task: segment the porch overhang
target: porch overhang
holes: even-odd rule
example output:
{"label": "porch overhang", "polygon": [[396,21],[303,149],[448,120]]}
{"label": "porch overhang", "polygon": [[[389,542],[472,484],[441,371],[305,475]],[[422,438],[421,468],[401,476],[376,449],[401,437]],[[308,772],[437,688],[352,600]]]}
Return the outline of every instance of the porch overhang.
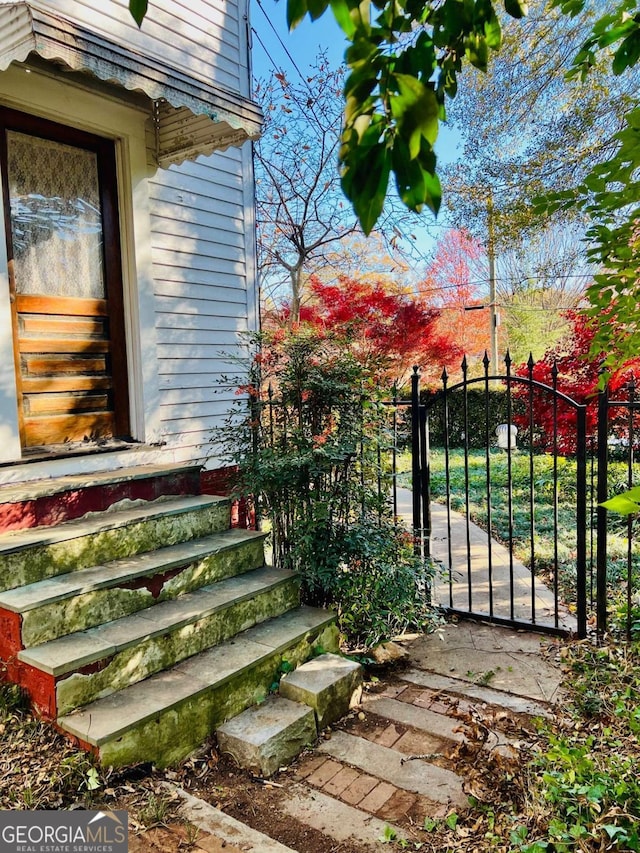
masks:
{"label": "porch overhang", "polygon": [[155,128],[157,164],[162,168],[233,146],[239,146],[247,140],[259,138],[262,121],[261,109],[250,100],[220,87],[204,83],[154,59],[125,48],[62,17],[44,10],[29,1],[10,4],[0,4],[0,73],[14,62],[26,62],[31,54],[74,71],[91,75],[99,80],[130,91],[143,93],[149,100]]}

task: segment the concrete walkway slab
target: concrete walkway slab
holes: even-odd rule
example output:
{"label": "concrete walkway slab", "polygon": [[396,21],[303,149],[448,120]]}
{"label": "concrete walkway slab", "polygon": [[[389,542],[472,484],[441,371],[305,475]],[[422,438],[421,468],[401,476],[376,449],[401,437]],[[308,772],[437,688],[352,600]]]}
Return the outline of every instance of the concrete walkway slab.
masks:
{"label": "concrete walkway slab", "polygon": [[[466,516],[453,510],[448,511],[445,505],[433,502],[430,507],[431,515],[431,556],[442,569],[432,584],[432,600],[435,605],[452,610],[525,623],[534,622],[541,626],[575,632],[577,628],[576,618],[560,604],[557,611],[552,591],[503,545],[488,536],[487,532],[472,522],[467,525]],[[412,491],[400,488],[397,494],[398,512],[410,528],[412,522]]]}
{"label": "concrete walkway slab", "polygon": [[452,772],[422,760],[416,760],[405,763],[405,756],[393,749],[388,748],[339,730],[319,747],[319,751],[328,754],[338,760],[359,768],[402,789],[423,795],[436,802],[464,807],[468,801],[462,789],[462,779]]}
{"label": "concrete walkway slab", "polygon": [[[537,578],[533,577],[529,569],[515,557],[511,557],[508,549],[494,539],[490,541],[486,532],[472,522],[468,528],[469,560],[467,556],[467,527],[465,515],[451,511],[448,516],[446,507],[440,504],[432,504],[432,556],[445,568],[445,575],[436,583],[434,592],[436,603],[460,610],[469,610],[469,577],[471,577],[472,609],[476,612],[491,613],[500,618],[528,621],[534,618],[539,625],[554,626],[556,619],[553,593]],[[558,614],[558,625],[568,630],[576,630],[576,620],[562,608]],[[513,593],[513,612],[509,603]],[[489,568],[489,546],[491,570]],[[449,568],[451,580],[449,585]]]}
{"label": "concrete walkway slab", "polygon": [[378,696],[367,700],[363,703],[365,710],[400,724],[424,731],[436,737],[458,742],[463,742],[465,739],[463,734],[459,731],[460,721],[452,717],[394,699],[382,696]]}
{"label": "concrete walkway slab", "polygon": [[309,791],[299,787],[285,802],[284,811],[292,817],[340,842],[354,841],[367,849],[388,850],[390,845],[379,840],[384,834],[386,826],[395,829],[398,838],[402,838],[404,834],[401,830],[373,816],[318,791]]}
{"label": "concrete walkway slab", "polygon": [[411,645],[412,670],[430,672],[467,682],[476,686],[485,686],[539,702],[548,703],[562,700],[561,689],[562,673],[558,667],[541,655],[541,646],[549,640],[533,633],[516,632],[511,629],[474,623],[449,624],[432,634],[419,637]]}

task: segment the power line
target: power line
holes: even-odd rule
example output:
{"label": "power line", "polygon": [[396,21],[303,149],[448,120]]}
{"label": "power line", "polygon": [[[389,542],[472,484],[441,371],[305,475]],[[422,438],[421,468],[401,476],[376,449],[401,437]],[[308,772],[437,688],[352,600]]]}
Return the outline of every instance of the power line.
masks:
{"label": "power line", "polygon": [[[482,279],[465,282],[464,284],[455,283],[438,285],[437,287],[425,288],[416,288],[410,291],[412,295],[428,295],[437,294],[446,291],[458,289],[466,287],[474,287],[488,284],[488,279]],[[547,309],[539,308],[530,308],[523,306],[518,306],[518,310],[567,310],[551,308]],[[547,280],[548,277],[542,276],[535,277],[531,276],[521,281],[536,280]],[[582,275],[576,274],[564,276],[561,278],[587,278],[587,275]],[[496,281],[508,282],[512,279],[504,278],[497,278]],[[512,310],[514,306],[508,306],[502,305],[499,307],[507,307]]]}
{"label": "power line", "polygon": [[562,312],[576,310],[576,306],[560,306],[552,307],[516,306],[505,304],[499,304],[498,307],[505,311],[526,312],[535,312],[537,313],[541,311],[548,312]]}
{"label": "power line", "polygon": [[277,71],[281,70],[281,66],[276,63],[256,29],[252,25],[251,31],[258,41],[262,47],[273,67],[274,71],[278,72]]}
{"label": "power line", "polygon": [[[508,303],[497,302],[494,306],[498,309],[511,312],[537,312],[541,311],[552,312],[558,312],[575,310],[575,304],[571,305],[562,305],[545,307],[541,306],[525,306],[511,305]],[[448,305],[436,306],[437,310],[446,310],[457,311],[461,313],[468,313],[469,311],[484,310],[489,310],[489,304],[477,305],[479,306],[472,305],[468,306]]]}
{"label": "power line", "polygon": [[[473,280],[460,283],[443,284],[430,288],[417,288],[413,292],[420,295],[424,295],[436,293],[446,290],[475,286],[488,285],[489,281],[488,279]],[[514,283],[522,283],[528,281],[547,281],[554,276],[529,276],[518,280]],[[563,279],[578,279],[589,278],[592,276],[586,274],[571,274],[555,277]],[[506,277],[497,277],[495,282],[513,282],[513,279]]]}
{"label": "power line", "polygon": [[[275,36],[302,82],[312,96],[315,97],[315,94],[312,89],[307,78],[302,72],[290,52],[274,25],[263,6],[261,0],[257,0],[257,4],[262,12]],[[273,60],[259,36],[258,37],[259,41],[276,70],[278,67]],[[315,113],[313,107],[313,103],[310,106],[311,111]],[[252,26],[252,29],[255,33],[255,29]],[[319,118],[316,115],[316,120]]]}
{"label": "power line", "polygon": [[267,21],[269,25],[286,54],[295,70],[303,81],[308,86],[306,79],[298,66],[274,25],[263,6],[261,0],[257,0],[257,4]]}

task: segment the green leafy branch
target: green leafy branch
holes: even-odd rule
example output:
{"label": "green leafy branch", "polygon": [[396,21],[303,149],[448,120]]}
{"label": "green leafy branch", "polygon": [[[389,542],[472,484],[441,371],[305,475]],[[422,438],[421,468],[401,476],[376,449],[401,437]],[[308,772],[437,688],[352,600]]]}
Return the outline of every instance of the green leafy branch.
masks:
{"label": "green leafy branch", "polygon": [[[456,95],[457,77],[465,62],[486,71],[491,50],[497,50],[501,42],[501,25],[491,0],[446,0],[442,3],[413,0],[389,0],[372,4],[355,0],[287,0],[288,25],[293,29],[307,14],[315,21],[330,7],[349,43],[344,57],[350,72],[345,85],[345,115],[340,158],[342,189],[350,200],[364,232],[369,234],[382,212],[391,175],[401,199],[410,210],[420,212],[426,206],[437,214],[441,199],[441,186],[437,175],[434,148],[440,122],[446,118],[445,99]],[[505,0],[505,11],[519,19],[528,11],[524,0]]]}
{"label": "green leafy branch", "polygon": [[[622,0],[616,8],[602,16],[594,23],[591,34],[582,46],[573,63],[573,69],[569,76],[581,76],[583,80],[596,63],[596,53],[620,42],[612,57],[612,71],[617,75],[636,64],[640,57],[640,10],[638,10],[636,0]],[[554,0],[553,6],[561,8],[562,12],[574,17],[582,12],[586,5],[586,0]]]}
{"label": "green leafy branch", "polygon": [[609,510],[620,515],[626,516],[640,512],[640,486],[636,486],[631,489],[614,496],[603,502],[599,505]]}

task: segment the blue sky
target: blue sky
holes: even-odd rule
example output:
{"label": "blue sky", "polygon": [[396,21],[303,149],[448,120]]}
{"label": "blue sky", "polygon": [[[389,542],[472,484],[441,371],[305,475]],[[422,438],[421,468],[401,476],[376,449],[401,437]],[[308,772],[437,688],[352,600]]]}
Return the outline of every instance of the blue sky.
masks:
{"label": "blue sky", "polygon": [[[305,73],[319,52],[326,50],[331,63],[337,65],[341,62],[347,44],[329,8],[318,21],[311,22],[307,16],[293,32],[288,31],[286,20],[286,0],[252,0],[251,21],[255,33],[253,37],[253,69],[255,77],[262,78],[269,75],[276,64],[276,70],[282,70],[289,76],[296,73],[295,66]],[[457,135],[452,129],[442,127],[437,148],[441,161],[449,161],[454,158]]]}
{"label": "blue sky", "polygon": [[[319,52],[326,50],[331,64],[339,65],[343,58],[346,42],[330,10],[314,23],[307,18],[293,31],[289,33],[286,22],[286,0],[252,0],[251,11],[251,24],[254,31],[252,52],[253,72],[256,78],[267,78],[274,70],[283,71],[288,77],[295,77],[296,73],[306,74]],[[419,234],[420,252],[423,256],[428,256],[435,246],[434,235],[441,236],[444,222],[435,222],[431,213],[426,210],[411,230]],[[457,135],[451,130],[442,127],[436,148],[440,163],[454,158]]]}
{"label": "blue sky", "polygon": [[[329,10],[318,20],[312,23],[307,17],[291,34],[288,30],[286,22],[286,0],[252,0],[251,23],[257,34],[253,39],[253,68],[255,76],[260,78],[269,75],[275,63],[278,70],[284,70],[286,74],[296,73],[287,51],[301,71],[305,72],[320,51],[327,50],[331,63],[337,65],[341,62],[346,44],[341,31]],[[279,36],[283,44],[279,41],[274,29]]]}

